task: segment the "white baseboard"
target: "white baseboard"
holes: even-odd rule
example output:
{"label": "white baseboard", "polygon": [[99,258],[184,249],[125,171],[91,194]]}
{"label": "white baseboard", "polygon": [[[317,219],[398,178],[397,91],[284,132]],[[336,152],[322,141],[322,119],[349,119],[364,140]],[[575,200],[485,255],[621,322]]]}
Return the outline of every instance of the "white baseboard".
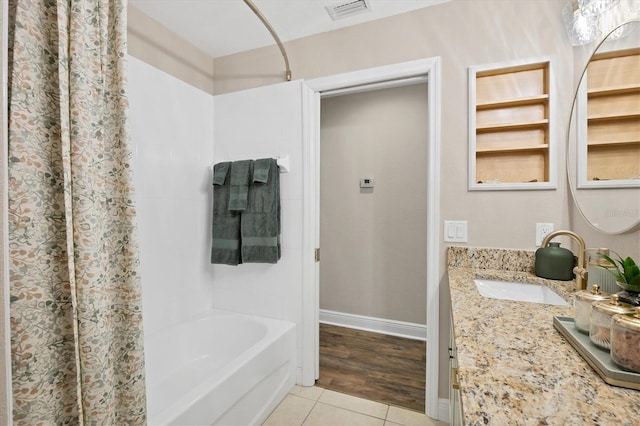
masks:
{"label": "white baseboard", "polygon": [[426,341],[427,331],[427,326],[419,324],[352,314],[333,311],[320,309],[319,312],[319,322],[321,323],[351,328],[408,338],[418,340]]}

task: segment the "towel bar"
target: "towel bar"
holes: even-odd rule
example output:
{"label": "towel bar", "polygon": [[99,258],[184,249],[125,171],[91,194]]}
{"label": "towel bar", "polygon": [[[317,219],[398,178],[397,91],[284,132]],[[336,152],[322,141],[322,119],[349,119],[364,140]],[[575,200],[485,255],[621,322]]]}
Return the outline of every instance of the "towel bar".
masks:
{"label": "towel bar", "polygon": [[289,172],[290,164],[290,159],[288,155],[285,155],[287,156],[277,158],[277,164],[279,168],[280,173],[287,173]]}

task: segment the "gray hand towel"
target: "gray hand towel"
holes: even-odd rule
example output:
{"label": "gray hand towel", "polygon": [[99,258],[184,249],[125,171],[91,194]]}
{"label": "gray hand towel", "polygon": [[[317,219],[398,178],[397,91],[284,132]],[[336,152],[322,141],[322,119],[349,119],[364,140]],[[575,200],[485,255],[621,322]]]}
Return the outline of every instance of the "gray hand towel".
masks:
{"label": "gray hand towel", "polygon": [[228,207],[230,211],[244,211],[247,207],[248,200],[249,184],[251,173],[252,160],[244,160],[231,163],[230,190],[230,194]]}
{"label": "gray hand towel", "polygon": [[225,163],[219,163],[214,166],[213,187],[212,241],[211,256],[211,263],[218,264],[238,265],[241,261],[240,254],[240,213],[229,211],[230,180],[228,177],[231,163],[227,162]]}
{"label": "gray hand towel", "polygon": [[222,162],[224,163],[219,163],[214,166],[214,170],[213,183],[215,185],[224,185],[228,174],[231,163],[229,162]]}
{"label": "gray hand towel", "polygon": [[281,256],[280,235],[280,204],[279,173],[277,164],[275,159],[262,159],[254,161],[252,181],[249,192],[247,208],[242,214],[241,223],[241,253],[242,261],[246,263],[277,263]]}

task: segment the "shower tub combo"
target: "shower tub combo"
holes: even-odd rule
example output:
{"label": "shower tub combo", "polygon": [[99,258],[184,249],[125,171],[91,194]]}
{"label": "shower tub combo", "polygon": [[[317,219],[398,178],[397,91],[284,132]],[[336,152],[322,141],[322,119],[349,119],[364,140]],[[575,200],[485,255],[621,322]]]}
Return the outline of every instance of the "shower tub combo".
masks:
{"label": "shower tub combo", "polygon": [[295,384],[296,354],[295,323],[216,310],[212,310],[196,317],[189,321],[159,332],[145,338],[148,421],[148,425],[246,425],[261,424]]}

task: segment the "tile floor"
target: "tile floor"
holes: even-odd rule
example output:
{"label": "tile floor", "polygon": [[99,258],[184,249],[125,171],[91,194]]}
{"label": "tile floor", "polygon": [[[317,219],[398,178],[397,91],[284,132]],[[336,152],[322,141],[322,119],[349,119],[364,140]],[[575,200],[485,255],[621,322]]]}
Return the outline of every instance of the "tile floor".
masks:
{"label": "tile floor", "polygon": [[446,423],[435,420],[417,412],[347,395],[318,387],[306,387],[296,386],[271,414],[263,425],[268,426],[300,426],[304,425],[343,426],[369,425],[390,426],[396,425],[413,426],[423,425],[432,426],[444,426]]}

